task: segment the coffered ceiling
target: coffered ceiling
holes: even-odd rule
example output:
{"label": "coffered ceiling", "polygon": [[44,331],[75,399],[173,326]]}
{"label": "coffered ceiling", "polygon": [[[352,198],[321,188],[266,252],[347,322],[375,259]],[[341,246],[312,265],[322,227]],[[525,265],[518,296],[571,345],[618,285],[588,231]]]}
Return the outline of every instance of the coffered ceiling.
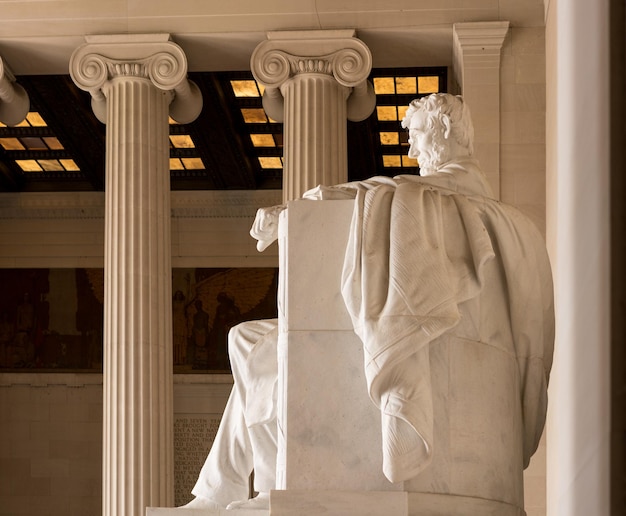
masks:
{"label": "coffered ceiling", "polygon": [[[261,103],[262,92],[249,71],[234,72],[191,72],[190,77],[198,86],[203,96],[203,111],[193,123],[182,125],[170,121],[170,182],[172,190],[280,189],[282,185],[283,126],[267,117]],[[31,75],[18,77],[19,83],[27,90],[31,103],[30,111],[25,121],[14,127],[0,126],[0,191],[102,191],[105,187],[105,147],[106,129],[92,113],[89,94],[78,89],[68,75]],[[399,125],[407,105],[415,97],[447,89],[447,67],[422,67],[401,69],[374,69],[370,77],[377,94],[377,107],[369,118],[362,122],[348,124],[348,162],[351,180],[363,179],[375,175],[396,175],[400,173],[418,173],[418,163],[407,156],[407,134]]]}
{"label": "coffered ceiling", "polygon": [[[186,51],[191,78],[203,91],[204,107],[200,118],[187,126],[171,125],[171,183],[172,189],[241,189],[280,188],[282,172],[276,161],[281,151],[280,132],[269,122],[258,125],[256,134],[272,134],[275,147],[255,143],[241,111],[243,104],[260,107],[260,99],[237,99],[233,94],[231,79],[250,79],[250,56],[269,31],[353,28],[370,49],[378,76],[405,76],[419,73],[415,67],[452,68],[452,25],[458,22],[508,20],[512,27],[531,27],[544,25],[544,0],[299,0],[239,1],[227,2],[208,0],[106,0],[1,0],[0,5],[0,55],[30,94],[32,109],[44,121],[7,130],[0,137],[18,139],[14,147],[0,149],[0,191],[102,190],[104,186],[104,128],[91,113],[89,94],[76,89],[68,75],[70,56],[88,34],[165,32]],[[384,155],[395,145],[394,153],[404,152],[403,141],[387,140],[382,149],[381,132],[398,131],[398,121],[380,121],[377,113],[361,124],[348,123],[350,180],[387,172],[383,169]],[[441,84],[442,91],[449,87],[450,77]],[[410,94],[393,102],[409,102]],[[37,147],[41,158],[32,157]]]}

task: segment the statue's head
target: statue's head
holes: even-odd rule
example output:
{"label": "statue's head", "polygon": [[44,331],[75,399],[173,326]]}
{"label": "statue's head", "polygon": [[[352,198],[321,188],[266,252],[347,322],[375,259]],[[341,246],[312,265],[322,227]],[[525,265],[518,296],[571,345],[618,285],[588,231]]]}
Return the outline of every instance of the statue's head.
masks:
{"label": "statue's head", "polygon": [[461,96],[442,93],[438,93],[412,101],[401,123],[403,128],[408,129],[410,149],[408,155],[418,160],[422,175],[428,175],[433,173],[443,164],[456,158],[471,156],[473,152],[473,129],[469,109]]}

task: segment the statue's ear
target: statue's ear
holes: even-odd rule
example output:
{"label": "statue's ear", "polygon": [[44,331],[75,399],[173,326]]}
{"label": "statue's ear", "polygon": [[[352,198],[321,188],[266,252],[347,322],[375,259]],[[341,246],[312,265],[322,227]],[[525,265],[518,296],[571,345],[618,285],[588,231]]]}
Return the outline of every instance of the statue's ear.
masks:
{"label": "statue's ear", "polygon": [[449,138],[451,134],[451,121],[449,115],[445,114],[440,115],[440,120],[444,127],[444,130],[443,135],[445,139]]}

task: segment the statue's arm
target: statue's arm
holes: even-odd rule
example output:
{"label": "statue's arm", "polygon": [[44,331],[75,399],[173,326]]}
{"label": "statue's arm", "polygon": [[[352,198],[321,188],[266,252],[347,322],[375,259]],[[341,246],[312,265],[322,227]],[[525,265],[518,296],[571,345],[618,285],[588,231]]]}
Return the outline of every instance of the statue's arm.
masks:
{"label": "statue's arm", "polygon": [[[262,252],[278,238],[278,222],[280,213],[288,207],[284,204],[262,208],[258,210],[252,227],[250,231],[250,235],[257,240],[257,251]],[[326,186],[320,185],[308,191],[303,195],[302,199],[307,200],[339,200],[354,199],[356,195],[356,187],[351,183],[333,186]]]}
{"label": "statue's arm", "polygon": [[278,222],[280,213],[286,209],[286,205],[278,205],[269,207],[260,208],[257,212],[254,222],[250,231],[250,235],[257,240],[257,251],[262,252],[278,238]]}

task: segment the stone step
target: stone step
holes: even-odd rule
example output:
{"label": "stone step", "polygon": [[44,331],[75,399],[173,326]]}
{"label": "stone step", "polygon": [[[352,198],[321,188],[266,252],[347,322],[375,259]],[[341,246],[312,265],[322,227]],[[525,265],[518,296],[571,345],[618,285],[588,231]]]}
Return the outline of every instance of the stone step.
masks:
{"label": "stone step", "polygon": [[318,491],[296,490],[271,491],[270,499],[271,503],[271,516],[345,516],[349,515],[368,516],[408,516],[408,498],[406,492],[396,491]]}
{"label": "stone step", "polygon": [[243,509],[234,510],[216,509],[150,508],[146,509],[146,516],[316,516],[328,516],[451,516],[526,516],[523,509],[500,501],[475,498],[459,495],[427,493],[410,493],[403,491],[343,491],[277,490],[270,493],[271,511]]}
{"label": "stone step", "polygon": [[225,509],[189,509],[178,507],[180,508],[146,508],[146,516],[269,516],[269,511],[244,509],[227,510]]}
{"label": "stone step", "polygon": [[153,508],[147,508],[145,516],[298,516],[343,516],[355,514],[361,516],[408,516],[408,500],[406,492],[395,491],[372,491],[368,492],[342,491],[277,490],[271,492],[270,499],[271,511],[243,509],[230,510],[222,509]]}

